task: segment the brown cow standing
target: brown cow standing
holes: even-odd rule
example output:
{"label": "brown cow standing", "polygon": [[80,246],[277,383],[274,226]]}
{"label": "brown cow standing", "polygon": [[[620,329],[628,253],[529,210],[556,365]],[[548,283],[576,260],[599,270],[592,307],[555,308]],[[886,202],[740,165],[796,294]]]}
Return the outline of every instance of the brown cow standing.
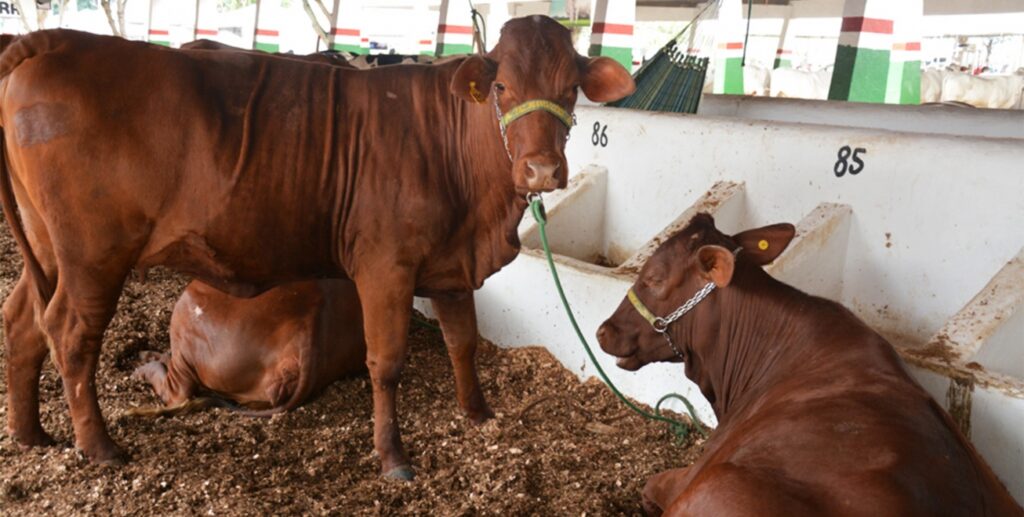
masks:
{"label": "brown cow standing", "polygon": [[[642,495],[648,512],[683,516],[780,515],[1006,516],[1024,513],[945,412],[905,373],[893,347],[838,303],[808,295],[774,279],[761,269],[783,251],[795,234],[792,225],[776,225],[728,236],[717,230],[711,217],[701,213],[681,232],[661,246],[643,268],[633,288],[639,310],[626,299],[597,332],[603,350],[620,358],[619,366],[630,371],[655,361],[684,362],[686,374],[710,401],[720,422],[700,458],[690,467],[663,472],[649,480]],[[710,282],[718,288],[668,327],[669,342],[640,314],[644,307],[655,317],[666,317]]]}
{"label": "brown cow standing", "polygon": [[[300,55],[285,53],[274,53],[273,55],[284,58],[301,60],[310,62],[328,64],[351,69],[357,68],[349,63],[342,54],[332,52],[319,52],[306,55]],[[261,51],[240,48],[209,39],[199,39],[182,44],[180,48],[184,50],[203,50],[228,51],[250,53],[260,53]]]}
{"label": "brown cow standing", "polygon": [[[319,277],[346,277],[355,282],[362,305],[374,407],[374,443],[385,475],[408,479],[413,473],[399,436],[395,393],[406,355],[406,336],[414,293],[432,298],[454,366],[458,402],[474,422],[492,416],[479,385],[474,363],[477,331],[472,291],[518,254],[517,225],[526,207],[525,194],[564,187],[567,177],[564,149],[578,86],[590,99],[601,102],[621,98],[635,89],[631,76],[612,59],[580,57],[573,48],[569,31],[550,18],[538,16],[509,20],[492,52],[437,65],[395,66],[359,71],[243,52],[184,51],[67,30],[38,31],[17,39],[0,57],[0,117],[10,169],[0,167],[0,200],[27,266],[3,308],[8,351],[8,430],[24,446],[52,443],[39,421],[38,382],[41,365],[50,349],[66,390],[77,445],[94,462],[118,462],[123,453],[109,436],[97,400],[94,378],[103,336],[129,271],[164,264],[233,295],[252,296],[284,282]],[[506,147],[497,115],[536,98],[547,102],[548,111],[531,111],[507,125]]]}
{"label": "brown cow standing", "polygon": [[176,304],[171,319],[170,333],[171,349],[169,354],[160,354],[136,370],[136,375],[151,384],[159,397],[170,407],[182,406],[202,391],[208,391],[242,404],[271,407],[253,414],[268,415],[292,409],[340,378],[364,372],[366,352],[358,294],[352,281],[339,279],[294,282],[276,287],[252,298],[236,298],[199,282],[191,282]]}

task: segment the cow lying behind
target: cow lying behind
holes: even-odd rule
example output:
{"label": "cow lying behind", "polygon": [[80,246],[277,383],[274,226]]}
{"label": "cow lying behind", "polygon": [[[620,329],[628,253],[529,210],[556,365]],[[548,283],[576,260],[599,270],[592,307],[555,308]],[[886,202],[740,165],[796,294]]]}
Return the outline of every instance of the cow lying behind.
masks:
{"label": "cow lying behind", "polygon": [[[643,268],[629,295],[597,332],[603,350],[620,358],[619,366],[630,371],[655,361],[685,362],[685,374],[697,384],[714,409],[720,425],[705,445],[704,454],[690,467],[668,471],[650,478],[644,490],[644,504],[650,513],[708,516],[749,515],[926,515],[1003,516],[1024,514],[984,461],[934,400],[906,374],[892,346],[840,304],[805,294],[772,278],[761,269],[784,250],[795,233],[792,225],[776,225],[727,236],[716,229],[712,217],[701,213],[681,232],[661,246]],[[659,320],[698,295],[707,296],[672,323]],[[668,328],[663,336],[653,327]]]}
{"label": "cow lying behind", "polygon": [[359,297],[351,280],[326,280],[288,283],[252,298],[236,298],[196,281],[191,282],[176,304],[171,319],[171,350],[169,354],[151,354],[155,359],[139,367],[134,375],[151,384],[164,403],[172,408],[183,406],[201,392],[211,392],[241,404],[270,408],[252,414],[267,415],[293,409],[338,379],[367,371],[365,361],[366,353]]}

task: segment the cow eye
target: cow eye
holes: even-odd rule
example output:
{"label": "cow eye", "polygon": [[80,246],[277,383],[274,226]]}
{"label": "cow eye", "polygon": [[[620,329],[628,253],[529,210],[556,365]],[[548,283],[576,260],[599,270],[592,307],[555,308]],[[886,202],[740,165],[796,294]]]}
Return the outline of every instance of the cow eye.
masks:
{"label": "cow eye", "polygon": [[498,82],[496,83],[495,84],[495,90],[499,93],[503,93],[506,91],[506,87],[504,83]]}

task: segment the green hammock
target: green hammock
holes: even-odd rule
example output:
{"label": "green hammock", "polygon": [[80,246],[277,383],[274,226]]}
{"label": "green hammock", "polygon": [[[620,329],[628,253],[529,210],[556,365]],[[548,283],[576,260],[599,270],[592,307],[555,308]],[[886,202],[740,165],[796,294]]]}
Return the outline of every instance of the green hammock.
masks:
{"label": "green hammock", "polygon": [[701,97],[710,58],[687,55],[676,48],[676,41],[671,41],[639,69],[634,76],[636,90],[632,95],[608,105],[617,107],[680,113],[696,113]]}
{"label": "green hammock", "polygon": [[[631,96],[606,105],[617,107],[656,111],[682,113],[696,113],[698,108],[708,70],[709,58],[680,51],[677,47],[681,37],[697,29],[697,21],[706,15],[716,13],[721,1],[711,1],[686,27],[663,47],[634,74],[636,90]],[[715,7],[712,13],[708,13],[708,8]]]}

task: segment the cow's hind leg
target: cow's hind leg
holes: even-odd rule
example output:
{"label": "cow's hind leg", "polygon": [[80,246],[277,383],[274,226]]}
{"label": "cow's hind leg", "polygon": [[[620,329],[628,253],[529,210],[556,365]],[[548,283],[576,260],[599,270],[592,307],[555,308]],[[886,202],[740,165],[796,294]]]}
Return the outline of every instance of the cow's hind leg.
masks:
{"label": "cow's hind leg", "polygon": [[53,439],[42,429],[39,411],[39,382],[42,366],[49,352],[45,336],[34,318],[35,304],[31,275],[25,270],[3,306],[3,319],[7,353],[6,362],[7,370],[8,432],[15,441],[24,446],[42,446],[54,444]]}
{"label": "cow's hind leg", "polygon": [[62,279],[44,317],[44,326],[53,343],[53,357],[62,377],[78,448],[82,450],[90,460],[100,463],[122,463],[124,453],[110,438],[98,403],[95,376],[100,354],[103,333],[114,313],[128,268],[103,271],[99,268],[73,271],[60,267]]}
{"label": "cow's hind leg", "polygon": [[355,279],[363,310],[367,348],[366,362],[371,379],[374,408],[374,444],[382,463],[382,474],[386,477],[405,480],[412,480],[414,473],[401,442],[396,403],[397,386],[406,359],[408,326],[410,320],[413,297],[413,276],[408,272],[382,270],[378,271],[369,270]]}
{"label": "cow's hind leg", "polygon": [[494,416],[484,397],[479,381],[475,362],[478,334],[473,293],[467,292],[453,298],[438,298],[431,301],[441,324],[449,356],[452,362],[455,376],[457,398],[461,407],[476,424]]}

